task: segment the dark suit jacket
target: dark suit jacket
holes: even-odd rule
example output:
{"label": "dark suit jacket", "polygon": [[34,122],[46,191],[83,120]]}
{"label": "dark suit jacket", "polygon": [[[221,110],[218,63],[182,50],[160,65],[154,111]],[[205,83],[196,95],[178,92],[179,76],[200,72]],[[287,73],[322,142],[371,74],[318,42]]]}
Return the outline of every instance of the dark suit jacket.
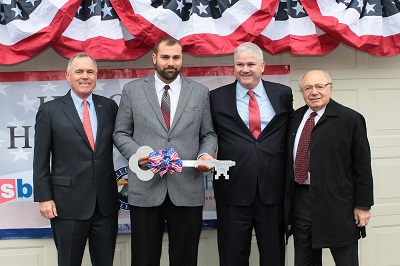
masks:
{"label": "dark suit jacket", "polygon": [[[354,207],[370,208],[373,204],[373,186],[370,151],[367,135],[365,119],[362,115],[338,103],[331,99],[328,104],[324,113],[312,131],[310,146],[310,165],[311,187],[314,202],[312,210],[312,243],[314,248],[337,247],[342,247],[353,243],[359,239],[360,231],[354,221]],[[293,158],[293,150],[295,135],[308,106],[303,106],[290,116],[288,135],[288,166],[285,199],[285,211],[287,238],[292,232],[292,194],[294,181]]]}
{"label": "dark suit jacket", "polygon": [[293,99],[291,89],[281,84],[263,81],[263,84],[273,108],[276,114],[256,140],[238,113],[236,102],[236,82],[211,91],[210,98],[212,115],[215,131],[218,135],[218,152],[217,159],[222,160],[232,160],[236,162],[236,166],[230,168],[229,172],[230,180],[222,178],[214,182],[216,200],[226,204],[241,206],[249,206],[254,201],[257,185],[262,201],[266,204],[283,204],[286,157],[286,133],[288,116],[293,110]]}
{"label": "dark suit jacket", "polygon": [[34,200],[38,202],[54,200],[56,205],[59,219],[88,219],[93,215],[97,199],[100,210],[103,215],[109,215],[119,210],[118,193],[116,183],[116,177],[113,165],[113,149],[112,134],[117,110],[117,106],[115,102],[104,97],[92,94],[98,121],[98,128],[94,153],[92,150],[83,128],[82,124],[69,92],[64,96],[41,105],[36,116],[34,158],[33,170],[34,190]]}

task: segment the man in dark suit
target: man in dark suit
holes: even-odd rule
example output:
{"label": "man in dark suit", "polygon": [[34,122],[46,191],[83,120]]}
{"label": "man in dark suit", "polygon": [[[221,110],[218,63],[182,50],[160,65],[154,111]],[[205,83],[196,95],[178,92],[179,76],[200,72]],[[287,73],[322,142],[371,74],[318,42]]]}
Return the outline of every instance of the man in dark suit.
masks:
{"label": "man in dark suit", "polygon": [[[365,120],[362,115],[338,103],[330,98],[333,87],[332,79],[327,72],[319,70],[312,70],[304,74],[298,82],[306,105],[295,111],[290,117],[288,133],[288,159],[285,202],[285,213],[287,236],[294,235],[295,258],[295,266],[317,266],[322,265],[322,248],[329,248],[337,266],[353,266],[358,265],[358,240],[361,235],[365,235],[365,228],[370,218],[370,209],[373,204],[373,183],[371,167],[370,147],[368,141]],[[302,132],[312,132],[308,134]]]}
{"label": "man in dark suit", "polygon": [[[156,72],[146,77],[129,82],[124,86],[114,132],[114,143],[124,157],[128,160],[142,146],[149,146],[155,151],[162,149],[168,150],[173,147],[183,160],[211,160],[216,152],[217,140],[213,128],[210,111],[208,88],[180,74],[183,60],[182,56],[182,46],[176,39],[168,37],[160,40],[155,46],[152,57]],[[161,178],[158,173],[149,181],[142,181],[130,170],[128,174],[129,182],[128,195],[132,228],[132,266],[154,266],[160,264],[161,251],[164,228],[166,223],[168,228],[170,265],[177,266],[197,266],[198,246],[202,225],[202,208],[205,198],[204,178],[202,172],[211,169],[205,165],[201,165],[196,168],[183,168],[181,172],[177,172],[173,174],[167,173]],[[142,168],[149,164],[149,154],[141,154],[138,163]],[[163,110],[164,96],[168,96],[169,100],[168,117]]]}
{"label": "man in dark suit", "polygon": [[40,212],[45,218],[50,219],[53,236],[58,252],[58,265],[65,266],[74,266],[81,265],[83,254],[87,240],[89,240],[89,248],[92,264],[98,266],[112,266],[118,226],[118,214],[119,206],[117,186],[113,163],[113,148],[112,135],[117,109],[116,103],[109,99],[91,93],[96,86],[97,76],[97,66],[95,60],[85,53],[80,53],[73,56],[69,61],[66,73],[66,79],[70,82],[71,90],[64,96],[40,105],[36,118],[33,172],[34,188],[34,201],[39,202]]}
{"label": "man in dark suit", "polygon": [[[241,266],[248,265],[253,227],[255,231],[260,255],[260,265],[284,265],[284,238],[283,203],[286,157],[286,132],[288,115],[293,111],[291,89],[284,85],[265,81],[261,79],[265,65],[261,48],[251,43],[245,43],[237,47],[234,53],[234,71],[237,81],[214,90],[210,93],[211,110],[215,130],[218,136],[218,160],[235,160],[236,166],[229,169],[229,180],[220,179],[214,181],[218,227],[218,247],[221,266]],[[254,101],[250,95],[254,95],[256,102],[256,111],[254,111]]]}

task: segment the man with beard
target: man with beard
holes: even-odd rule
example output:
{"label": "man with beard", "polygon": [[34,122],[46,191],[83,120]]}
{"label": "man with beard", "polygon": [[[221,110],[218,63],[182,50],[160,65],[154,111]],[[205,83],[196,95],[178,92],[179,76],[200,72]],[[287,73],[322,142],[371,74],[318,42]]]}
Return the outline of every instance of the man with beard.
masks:
{"label": "man with beard", "polygon": [[[114,131],[114,143],[124,157],[128,160],[142,146],[149,146],[155,151],[174,148],[182,159],[189,160],[211,160],[216,151],[217,140],[214,131],[210,112],[208,88],[181,75],[182,61],[182,45],[175,39],[169,37],[160,40],[155,46],[152,57],[156,72],[147,77],[130,82],[124,86]],[[170,265],[179,266],[186,266],[197,265],[198,245],[202,224],[202,207],[205,197],[204,182],[202,172],[211,170],[207,165],[200,165],[196,168],[183,168],[182,172],[166,173],[162,178],[157,174],[149,181],[142,181],[130,170],[128,174],[128,201],[130,205],[130,212],[132,231],[132,266],[160,265],[162,241],[165,224],[167,224],[169,240],[169,255]],[[149,154],[139,154],[138,165],[144,169],[149,163]]]}

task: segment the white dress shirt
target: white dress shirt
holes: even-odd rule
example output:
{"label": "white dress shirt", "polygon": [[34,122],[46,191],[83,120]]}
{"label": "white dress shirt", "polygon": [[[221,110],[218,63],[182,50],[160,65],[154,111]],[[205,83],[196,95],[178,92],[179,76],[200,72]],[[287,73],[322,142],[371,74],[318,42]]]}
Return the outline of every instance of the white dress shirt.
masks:
{"label": "white dress shirt", "polygon": [[169,84],[166,84],[162,81],[161,81],[157,75],[157,73],[155,73],[155,88],[157,93],[158,101],[161,109],[161,104],[162,96],[164,92],[164,87],[165,85],[169,85],[171,87],[168,91],[170,98],[170,123],[172,124],[176,111],[180,94],[182,85],[181,77],[179,74],[177,77],[174,81]]}
{"label": "white dress shirt", "polygon": [[[313,111],[309,108],[305,113],[301,122],[299,126],[297,131],[293,148],[293,162],[295,162],[296,158],[296,154],[299,141],[301,134],[307,119],[308,119],[310,115]],[[320,110],[319,110],[316,112],[317,114],[314,119],[314,125],[316,124],[324,113],[325,112],[326,106],[325,107]],[[305,180],[303,184],[310,184],[310,174],[308,171],[308,176],[306,180]]]}

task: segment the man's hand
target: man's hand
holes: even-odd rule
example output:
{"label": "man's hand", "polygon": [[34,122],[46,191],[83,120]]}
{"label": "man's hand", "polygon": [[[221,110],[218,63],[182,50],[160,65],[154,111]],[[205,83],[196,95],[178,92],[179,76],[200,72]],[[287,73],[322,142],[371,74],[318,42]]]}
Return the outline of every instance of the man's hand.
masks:
{"label": "man's hand", "polygon": [[50,201],[40,202],[39,205],[41,215],[45,218],[50,219],[54,218],[58,216],[55,204],[53,200],[48,200]]}
{"label": "man's hand", "polygon": [[139,168],[140,167],[142,168],[148,166],[146,165],[150,163],[149,160],[149,155],[145,155],[145,156],[140,157],[138,161]]}
{"label": "man's hand", "polygon": [[[195,167],[195,168],[200,171],[202,172],[206,172],[210,171],[213,167],[208,166],[203,164],[200,164]],[[207,154],[204,154],[197,159],[199,160],[213,160],[215,159],[211,156]]]}
{"label": "man's hand", "polygon": [[366,210],[357,208],[354,209],[354,213],[355,223],[356,223],[358,227],[363,227],[367,225],[369,221],[371,215],[370,210]]}

